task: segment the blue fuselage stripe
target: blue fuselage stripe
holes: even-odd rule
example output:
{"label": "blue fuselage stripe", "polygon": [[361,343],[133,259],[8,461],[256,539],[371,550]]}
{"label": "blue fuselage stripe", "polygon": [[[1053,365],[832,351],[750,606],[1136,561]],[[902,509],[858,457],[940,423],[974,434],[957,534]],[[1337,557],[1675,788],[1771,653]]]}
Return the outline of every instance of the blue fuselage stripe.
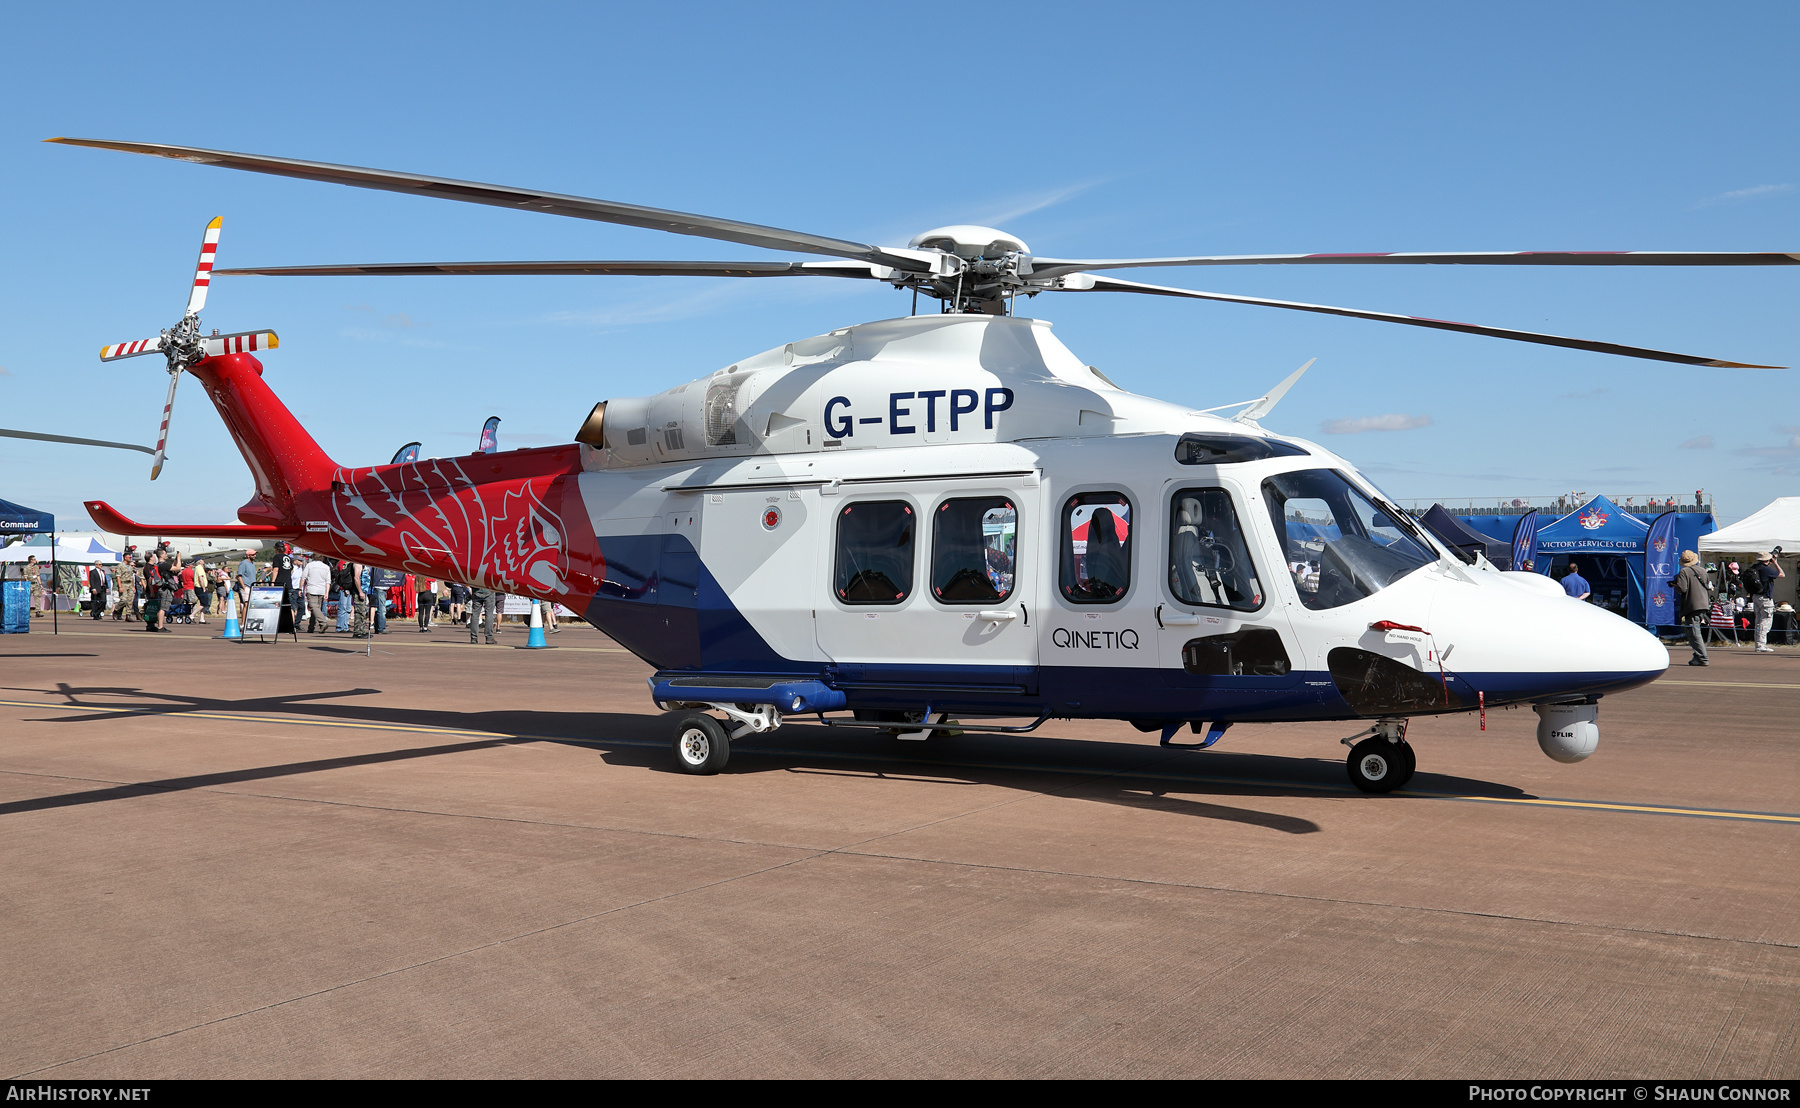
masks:
{"label": "blue fuselage stripe", "polygon": [[[1344,701],[1328,671],[1298,671],[1279,677],[1212,677],[1156,668],[1089,666],[998,666],[943,664],[829,663],[782,658],[740,613],[684,535],[601,536],[607,580],[584,614],[585,619],[667,675],[775,675],[818,680],[846,694],[850,708],[921,710],[1035,716],[1046,711],[1056,717],[1257,722],[1363,719]],[[1541,672],[1447,673],[1443,676],[1463,710],[1579,697],[1624,691],[1655,680],[1663,670],[1639,672]]]}

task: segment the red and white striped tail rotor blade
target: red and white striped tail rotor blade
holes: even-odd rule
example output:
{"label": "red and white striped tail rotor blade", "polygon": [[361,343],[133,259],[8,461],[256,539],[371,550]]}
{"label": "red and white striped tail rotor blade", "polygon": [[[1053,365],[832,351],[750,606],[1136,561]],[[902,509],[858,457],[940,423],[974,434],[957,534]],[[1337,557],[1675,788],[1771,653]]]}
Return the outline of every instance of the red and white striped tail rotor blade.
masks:
{"label": "red and white striped tail rotor blade", "polygon": [[204,307],[215,261],[215,257],[222,224],[222,217],[215,217],[206,228],[186,311],[188,315],[197,315]]}
{"label": "red and white striped tail rotor blade", "polygon": [[163,339],[160,337],[104,346],[99,357],[103,362],[161,352],[163,348]]}
{"label": "red and white striped tail rotor blade", "polygon": [[278,336],[273,331],[261,330],[211,336],[203,339],[203,349],[207,357],[215,357],[223,354],[254,353],[264,350],[277,348],[279,344]]}
{"label": "red and white striped tail rotor blade", "polygon": [[165,453],[174,397],[181,374],[177,372],[170,374],[170,383],[157,439],[151,474],[151,481],[157,480],[165,460]]}

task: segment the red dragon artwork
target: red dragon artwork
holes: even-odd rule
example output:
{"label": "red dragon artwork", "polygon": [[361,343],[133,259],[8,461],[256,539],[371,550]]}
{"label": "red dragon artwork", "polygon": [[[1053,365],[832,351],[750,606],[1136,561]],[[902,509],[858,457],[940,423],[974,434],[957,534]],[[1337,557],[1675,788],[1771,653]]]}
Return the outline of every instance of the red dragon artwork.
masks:
{"label": "red dragon artwork", "polygon": [[561,603],[581,613],[598,590],[606,567],[578,487],[582,449],[576,444],[361,468],[342,467],[330,459],[262,380],[262,364],[248,353],[207,358],[189,368],[215,403],[252,473],[257,491],[238,513],[243,525],[145,528],[95,500],[87,508],[100,526],[125,533],[295,539],[316,552],[371,565]]}

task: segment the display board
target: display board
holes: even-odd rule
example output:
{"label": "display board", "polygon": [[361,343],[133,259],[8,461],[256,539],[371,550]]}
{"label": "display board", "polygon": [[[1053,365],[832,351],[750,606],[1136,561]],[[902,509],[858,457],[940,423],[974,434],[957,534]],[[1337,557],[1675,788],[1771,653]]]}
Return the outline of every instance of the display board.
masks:
{"label": "display board", "polygon": [[257,585],[251,587],[249,601],[241,628],[242,634],[274,635],[278,627],[282,605],[283,588],[273,585]]}

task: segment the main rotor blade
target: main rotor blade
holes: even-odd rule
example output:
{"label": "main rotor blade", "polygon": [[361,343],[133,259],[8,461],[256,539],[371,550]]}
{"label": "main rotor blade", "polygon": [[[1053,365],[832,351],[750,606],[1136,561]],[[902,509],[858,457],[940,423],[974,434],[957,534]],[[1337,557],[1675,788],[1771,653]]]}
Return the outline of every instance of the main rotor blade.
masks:
{"label": "main rotor blade", "polygon": [[222,226],[222,217],[215,217],[206,228],[186,311],[187,315],[197,315],[203,310],[213,270],[217,247]]}
{"label": "main rotor blade", "polygon": [[1309,264],[1363,264],[1416,265],[1420,264],[1618,266],[1751,266],[1800,264],[1800,253],[1752,252],[1580,251],[1518,251],[1514,252],[1433,252],[1284,254],[1081,260],[1077,259],[1031,258],[1031,277],[1048,278],[1070,273],[1123,268],[1234,265]]}
{"label": "main rotor blade", "polygon": [[0,428],[0,437],[6,437],[109,448],[131,450],[154,455],[152,448],[140,445],[24,431]]}
{"label": "main rotor blade", "polygon": [[890,253],[872,245],[733,220],[579,196],[385,170],[171,145],[57,137],[48,142],[148,155],[267,174],[509,208],[515,208],[722,240],[760,247],[856,259],[911,272],[929,272],[932,265],[918,257]]}
{"label": "main rotor blade", "polygon": [[[1741,363],[1597,341],[1563,337],[1517,330],[1372,311],[1144,284],[1106,277],[1093,277],[1093,291],[1119,291],[1274,307],[1438,329],[1582,350],[1716,368],[1782,369],[1787,367]],[[1055,291],[1086,291],[1077,289]]]}
{"label": "main rotor blade", "polygon": [[525,261],[497,262],[387,263],[336,265],[232,268],[215,271],[224,275],[325,276],[507,275],[594,275],[752,277],[811,275],[852,278],[876,278],[875,266],[864,264],[778,261],[758,262],[679,261]]}

